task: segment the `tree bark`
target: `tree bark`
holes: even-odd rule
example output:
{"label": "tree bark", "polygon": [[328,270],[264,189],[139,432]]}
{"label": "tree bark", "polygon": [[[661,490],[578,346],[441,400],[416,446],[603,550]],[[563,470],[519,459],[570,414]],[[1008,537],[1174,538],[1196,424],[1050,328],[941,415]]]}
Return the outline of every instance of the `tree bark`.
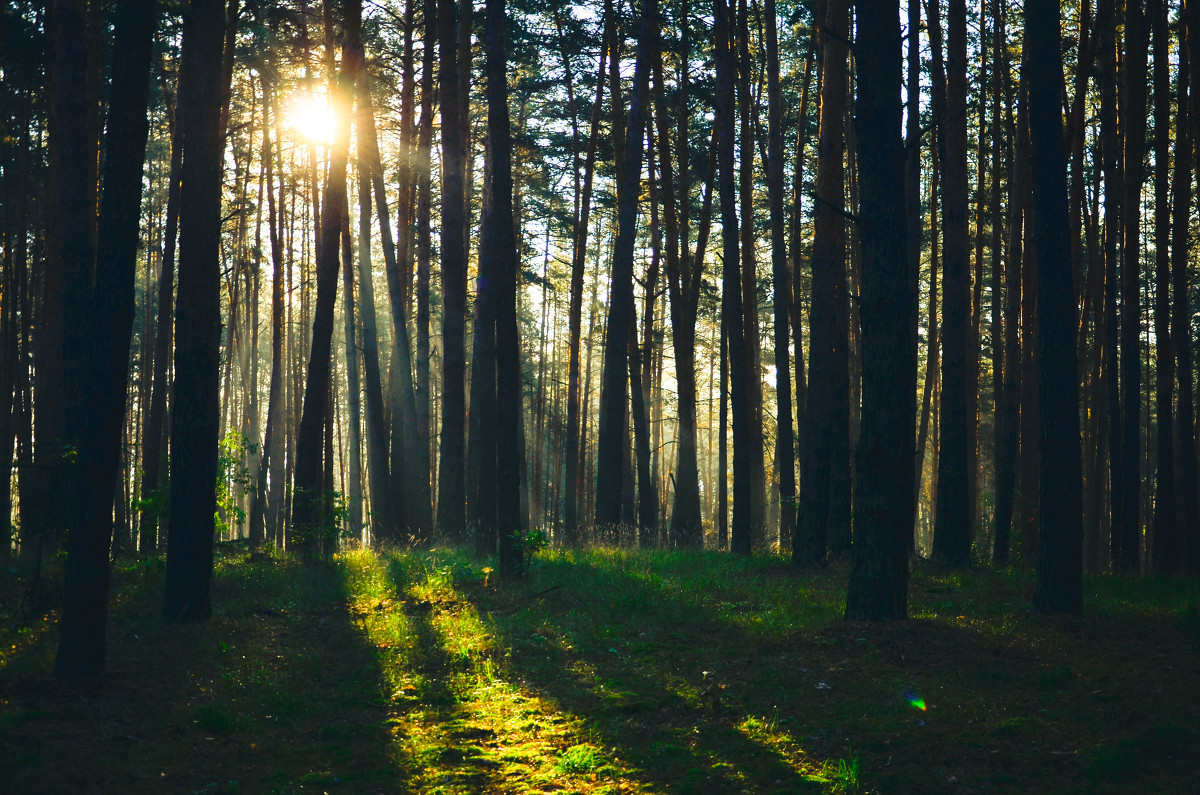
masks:
{"label": "tree bark", "polygon": [[1058,4],[1053,0],[1027,0],[1025,7],[1025,30],[1029,70],[1028,85],[1034,204],[1033,237],[1038,265],[1038,353],[1041,439],[1040,518],[1035,609],[1041,613],[1082,613],[1082,494],[1075,300],[1071,269],[1067,169],[1060,98],[1064,92]]}
{"label": "tree bark", "polygon": [[916,513],[913,474],[917,356],[916,319],[917,308],[916,279],[906,240],[905,152],[900,133],[901,42],[898,6],[885,0],[859,0],[856,13],[880,23],[860,26],[856,41],[857,95],[856,110],[861,185],[859,211],[862,246],[862,419],[857,456],[854,522],[857,532],[847,596],[846,618],[852,620],[897,620],[907,616],[908,551]]}
{"label": "tree bark", "polygon": [[[940,435],[933,557],[942,564],[959,567],[969,565],[971,550],[971,530],[968,488],[968,469],[971,458],[968,446],[967,378],[968,274],[969,247],[967,210],[966,27],[966,0],[950,0],[948,8],[948,54],[946,68],[945,114],[942,118],[945,148],[942,204],[944,245],[943,300],[942,400],[939,415]],[[930,13],[931,28],[937,25],[936,13]]]}
{"label": "tree bark", "polygon": [[[315,278],[317,294],[313,311],[312,336],[303,399],[303,408],[296,438],[296,462],[293,474],[292,534],[302,555],[310,559],[331,551],[323,549],[322,539],[326,522],[322,443],[326,418],[332,407],[330,401],[334,307],[336,300],[341,217],[341,206],[345,201],[347,164],[350,135],[352,97],[348,83],[353,67],[345,62],[354,60],[355,42],[360,34],[361,0],[348,0],[345,8],[342,73],[329,75],[329,91],[339,122],[329,153],[328,172],[321,202],[320,229]],[[324,461],[324,467],[332,466],[332,461]]]}
{"label": "tree bark", "polygon": [[1168,167],[1170,155],[1170,112],[1171,98],[1168,56],[1167,8],[1165,0],[1152,0],[1148,7],[1152,19],[1154,67],[1155,229],[1155,301],[1157,464],[1156,493],[1151,555],[1153,570],[1159,574],[1175,574],[1180,560],[1174,456],[1173,397],[1175,361],[1174,342],[1171,326],[1171,256],[1170,251],[1171,223],[1170,200],[1171,174]]}
{"label": "tree bark", "polygon": [[835,536],[849,538],[850,507],[849,444],[848,304],[846,270],[843,149],[847,90],[847,67],[848,9],[845,0],[828,0],[826,22],[822,30],[823,75],[821,80],[820,127],[814,202],[814,238],[812,254],[812,292],[810,318],[809,388],[807,395],[805,447],[802,469],[802,487],[793,546],[793,563],[805,566],[824,566],[830,541]]}
{"label": "tree bark", "polygon": [[629,382],[629,344],[634,322],[633,263],[645,124],[649,99],[648,94],[650,47],[658,6],[653,0],[644,0],[639,31],[633,89],[623,155],[623,172],[618,194],[618,215],[603,367],[598,438],[597,492],[606,498],[597,504],[596,524],[610,527],[620,523],[620,508],[622,492],[622,461],[627,437],[626,418],[626,392]]}
{"label": "tree bark", "polygon": [[438,0],[440,110],[442,122],[441,257],[443,302],[442,354],[443,358],[442,401],[437,527],[439,532],[455,542],[465,539],[465,352],[464,347],[467,267],[466,234],[468,221],[464,203],[468,123],[463,114],[454,0]]}
{"label": "tree bark", "polygon": [[225,19],[221,0],[192,0],[185,23],[180,103],[181,123],[186,132],[186,147],[181,174],[181,192],[179,280],[175,343],[175,381],[171,420],[171,507],[163,618],[174,621],[206,620],[211,614],[211,584],[219,422],[220,264],[221,157],[224,148],[220,129],[221,79],[220,67]]}
{"label": "tree bark", "polygon": [[62,617],[54,672],[59,678],[72,678],[104,671],[110,551],[113,531],[113,509],[121,467],[121,438],[125,411],[129,345],[134,313],[134,288],[144,155],[148,129],[147,110],[154,16],[139,4],[127,0],[118,4],[114,44],[125,56],[114,67],[112,112],[106,138],[105,183],[99,219],[106,231],[93,255],[90,236],[77,232],[94,224],[94,206],[88,204],[90,181],[87,161],[94,152],[85,147],[73,150],[84,106],[87,71],[81,58],[84,18],[80,4],[59,1],[56,10],[59,27],[54,49],[60,82],[58,110],[62,137],[60,211],[65,230],[77,230],[63,237],[62,262],[65,285],[63,363],[72,388],[67,422],[68,440],[75,453],[70,479],[72,499],[67,508],[68,532]]}
{"label": "tree bark", "polygon": [[1114,540],[1118,541],[1118,566],[1122,574],[1137,574],[1140,567],[1141,528],[1139,516],[1141,488],[1140,392],[1141,388],[1140,320],[1141,192],[1145,174],[1144,163],[1146,128],[1147,37],[1143,16],[1142,0],[1128,0],[1125,8],[1124,111],[1122,125],[1124,148],[1123,193],[1123,236],[1121,286],[1120,359],[1122,480],[1113,479],[1113,489],[1121,491],[1121,512]]}

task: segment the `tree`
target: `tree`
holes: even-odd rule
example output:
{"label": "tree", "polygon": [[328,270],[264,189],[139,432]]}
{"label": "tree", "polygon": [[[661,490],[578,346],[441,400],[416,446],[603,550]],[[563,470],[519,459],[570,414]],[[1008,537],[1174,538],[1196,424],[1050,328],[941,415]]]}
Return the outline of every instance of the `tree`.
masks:
{"label": "tree", "polygon": [[905,153],[900,134],[901,39],[897,4],[882,0],[858,0],[858,18],[880,21],[859,26],[856,38],[857,87],[856,121],[859,144],[860,188],[859,218],[862,242],[862,424],[859,439],[854,517],[856,531],[845,618],[853,620],[895,620],[907,616],[907,562],[915,511],[914,469],[917,359],[916,318],[917,306],[915,266],[903,241],[914,231],[906,228]]}
{"label": "tree", "polygon": [[60,82],[59,109],[63,140],[60,148],[62,220],[67,224],[80,224],[63,236],[62,260],[67,287],[64,304],[66,327],[63,355],[65,370],[73,385],[67,435],[75,453],[70,479],[63,611],[55,669],[56,677],[72,678],[104,671],[110,547],[113,533],[112,509],[121,465],[121,428],[125,410],[127,357],[134,312],[134,279],[142,187],[142,172],[148,128],[147,113],[150,63],[155,16],[138,3],[127,0],[117,5],[115,45],[124,55],[114,68],[112,115],[106,137],[105,179],[99,219],[107,233],[100,236],[93,264],[90,236],[80,231],[91,227],[94,210],[88,203],[88,149],[73,139],[85,108],[83,87],[87,77],[83,43],[83,3],[59,2],[56,8],[59,31],[54,49]]}
{"label": "tree", "polygon": [[597,461],[597,493],[606,496],[597,505],[595,522],[602,527],[619,524],[622,490],[622,461],[625,455],[627,432],[626,398],[631,363],[628,358],[630,336],[634,329],[633,265],[645,124],[649,100],[650,42],[657,23],[657,4],[652,0],[644,0],[639,29],[633,88],[623,154],[624,172],[618,188],[618,214],[613,256],[610,298],[603,364]]}
{"label": "tree", "polygon": [[733,429],[733,515],[730,527],[730,551],[746,556],[751,552],[753,471],[750,452],[751,407],[747,381],[748,371],[743,365],[747,355],[744,333],[737,216],[733,158],[736,111],[733,98],[735,58],[732,30],[732,10],[725,0],[714,0],[714,35],[716,78],[717,158],[722,234],[722,337],[726,344],[729,379],[729,397]]}
{"label": "tree", "polygon": [[779,49],[775,0],[766,0],[764,7],[766,18],[767,77],[768,101],[768,197],[770,217],[774,323],[774,355],[776,370],[777,418],[775,469],[780,505],[780,538],[792,531],[795,518],[794,504],[796,491],[792,418],[791,376],[789,338],[789,313],[791,302],[791,275],[788,269],[785,233],[783,184],[784,174],[783,133],[783,102],[780,84]]}
{"label": "tree", "polygon": [[1031,152],[1034,196],[1033,239],[1038,263],[1037,304],[1039,328],[1038,351],[1041,444],[1040,517],[1035,608],[1039,613],[1082,613],[1082,494],[1075,300],[1072,286],[1067,190],[1067,164],[1060,99],[1064,90],[1060,45],[1061,37],[1058,4],[1052,0],[1026,0],[1025,11]]}
{"label": "tree", "polygon": [[508,103],[505,0],[486,0],[487,42],[488,152],[490,156],[490,212],[483,222],[481,252],[488,252],[496,285],[495,317],[496,329],[495,377],[496,457],[496,528],[499,570],[501,576],[512,576],[523,571],[522,551],[518,543],[521,531],[520,484],[521,455],[520,416],[521,406],[519,350],[516,309],[516,281],[518,260],[512,202],[513,184],[511,161],[511,139]]}
{"label": "tree", "polygon": [[224,146],[220,129],[221,83],[220,69],[225,18],[221,0],[191,0],[184,26],[180,103],[181,124],[187,131],[181,178],[179,280],[175,343],[175,385],[171,419],[171,508],[163,617],[173,621],[206,620],[211,614],[211,585],[219,423],[219,388],[218,355],[221,324],[219,254],[221,213],[221,157]]}
{"label": "tree", "polygon": [[1140,322],[1141,195],[1145,174],[1144,164],[1146,129],[1147,38],[1143,16],[1142,0],[1129,0],[1125,7],[1124,112],[1121,127],[1124,147],[1123,172],[1121,273],[1120,278],[1120,411],[1122,478],[1113,480],[1112,490],[1121,492],[1119,521],[1114,523],[1114,562],[1122,574],[1137,574],[1140,562],[1141,530],[1139,521],[1141,486],[1141,435],[1140,431],[1141,383]]}
{"label": "tree", "polygon": [[955,566],[966,566],[970,561],[971,523],[968,490],[968,468],[969,464],[968,435],[967,388],[968,264],[969,257],[967,204],[967,125],[966,113],[967,69],[966,0],[950,0],[948,7],[948,55],[946,69],[945,113],[941,120],[944,141],[943,222],[945,260],[943,274],[943,335],[938,482],[933,557],[942,563]]}
{"label": "tree", "polygon": [[326,524],[326,493],[325,467],[331,467],[333,462],[324,460],[322,449],[323,433],[332,406],[330,400],[333,330],[342,222],[342,208],[346,201],[346,171],[350,138],[352,98],[349,79],[361,23],[361,0],[347,0],[344,8],[342,53],[343,67],[340,74],[329,71],[329,89],[337,120],[337,127],[329,152],[328,172],[322,194],[316,269],[316,299],[313,311],[312,336],[304,389],[302,414],[296,437],[295,467],[293,475],[293,498],[292,531],[302,555],[310,558],[326,552],[323,535]]}
{"label": "tree", "polygon": [[443,357],[442,410],[437,526],[450,539],[461,542],[465,537],[465,351],[464,347],[467,267],[466,237],[467,223],[464,200],[467,147],[467,121],[463,117],[454,0],[438,0],[439,81],[440,107],[442,126],[441,264],[444,307],[442,334]]}
{"label": "tree", "polygon": [[809,369],[806,439],[801,478],[802,486],[793,546],[793,563],[806,566],[824,566],[831,537],[842,535],[849,539],[850,506],[849,502],[848,319],[845,248],[844,170],[843,159],[847,88],[846,52],[848,9],[845,0],[828,0],[822,34],[823,70],[821,82],[820,125],[815,193]]}

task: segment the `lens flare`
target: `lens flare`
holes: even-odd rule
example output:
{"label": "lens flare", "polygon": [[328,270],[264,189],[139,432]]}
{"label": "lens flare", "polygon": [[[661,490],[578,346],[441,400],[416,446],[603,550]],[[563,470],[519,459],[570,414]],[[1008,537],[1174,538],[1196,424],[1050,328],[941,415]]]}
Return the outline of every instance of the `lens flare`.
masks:
{"label": "lens flare", "polygon": [[921,711],[926,711],[927,708],[924,699],[919,696],[914,690],[905,691],[904,698],[910,706]]}

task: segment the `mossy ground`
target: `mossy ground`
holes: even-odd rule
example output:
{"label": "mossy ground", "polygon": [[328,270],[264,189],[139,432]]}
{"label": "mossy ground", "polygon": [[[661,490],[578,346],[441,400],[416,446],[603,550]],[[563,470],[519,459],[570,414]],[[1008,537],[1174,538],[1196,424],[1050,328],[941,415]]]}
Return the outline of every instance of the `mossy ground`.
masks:
{"label": "mossy ground", "polygon": [[[215,617],[201,625],[166,625],[159,619],[163,568],[154,561],[116,566],[107,674],[67,684],[50,677],[57,616],[7,614],[0,639],[0,778],[14,792],[606,792],[785,793],[1200,792],[1200,610],[1200,588],[1195,580],[1089,579],[1084,618],[1044,618],[1030,613],[1031,582],[1018,573],[950,573],[919,567],[912,578],[909,621],[877,626],[841,621],[846,571],[798,572],[777,557],[603,550],[542,552],[522,581],[500,584],[483,565],[455,551],[341,553],[330,563],[308,566],[287,560],[252,563],[236,548],[221,555],[214,584]],[[17,582],[0,583],[5,605],[15,605]]]}

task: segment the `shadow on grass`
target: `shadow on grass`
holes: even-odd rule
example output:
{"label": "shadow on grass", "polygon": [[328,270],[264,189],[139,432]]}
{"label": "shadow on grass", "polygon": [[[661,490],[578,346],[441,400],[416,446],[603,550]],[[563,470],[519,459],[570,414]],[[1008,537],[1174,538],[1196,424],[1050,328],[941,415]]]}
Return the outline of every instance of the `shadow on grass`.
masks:
{"label": "shadow on grass", "polygon": [[[1195,735],[1196,706],[1187,699],[1163,698],[1164,688],[1185,692],[1198,683],[1194,669],[1182,669],[1191,642],[1170,634],[1175,622],[1113,622],[1019,617],[1000,623],[951,613],[886,626],[837,621],[838,595],[828,588],[831,577],[802,575],[785,566],[738,570],[733,564],[712,583],[691,575],[687,567],[617,553],[618,562],[586,554],[545,559],[529,582],[475,602],[508,652],[507,675],[548,696],[566,713],[581,716],[594,744],[619,759],[654,789],[683,792],[926,791],[1023,791],[1034,785],[1053,791],[1119,791],[1133,784],[1184,783],[1184,792],[1200,783],[1184,749]],[[783,590],[813,590],[814,605],[783,616],[767,602]],[[1153,636],[1163,651],[1149,652],[1139,646]],[[939,608],[958,598],[936,590]],[[1137,761],[1140,754],[1159,760],[1152,766]],[[843,775],[857,763],[862,775]],[[701,591],[723,583],[725,592]]]}
{"label": "shadow on grass", "polygon": [[[632,575],[616,575],[604,594],[591,595],[560,581],[552,593],[531,596],[506,593],[507,601],[486,593],[472,601],[507,657],[500,675],[540,696],[570,720],[580,720],[579,744],[557,748],[559,769],[602,769],[611,761],[612,776],[654,791],[707,792],[819,792],[830,788],[831,778],[821,774],[822,758],[806,756],[787,725],[779,723],[770,698],[787,700],[787,693],[762,694],[762,699],[748,698],[736,681],[755,672],[739,670],[742,663],[712,658],[706,671],[703,651],[710,636],[746,649],[762,642],[739,635],[737,630],[667,596]],[[429,624],[429,612],[411,615],[424,666],[438,666],[437,677],[444,680],[471,663],[447,654],[442,634]],[[616,594],[645,608],[640,612],[612,613],[604,598]],[[405,589],[407,578],[406,567],[394,560],[388,570],[399,592]],[[556,572],[542,571],[541,583],[584,572],[577,563]],[[483,791],[499,784],[498,780],[476,779]],[[469,758],[475,749],[467,742],[457,753]],[[663,620],[669,613],[676,613],[673,632]]]}
{"label": "shadow on grass", "polygon": [[378,671],[368,647],[352,626],[340,580],[332,566],[303,567],[292,563],[226,563],[219,566],[214,582],[214,617],[203,624],[168,625],[161,622],[162,573],[124,591],[110,617],[108,674],[67,684],[51,678],[48,669],[16,676],[0,675],[0,768],[13,792],[290,792],[313,791],[393,792],[401,784],[391,760]]}

